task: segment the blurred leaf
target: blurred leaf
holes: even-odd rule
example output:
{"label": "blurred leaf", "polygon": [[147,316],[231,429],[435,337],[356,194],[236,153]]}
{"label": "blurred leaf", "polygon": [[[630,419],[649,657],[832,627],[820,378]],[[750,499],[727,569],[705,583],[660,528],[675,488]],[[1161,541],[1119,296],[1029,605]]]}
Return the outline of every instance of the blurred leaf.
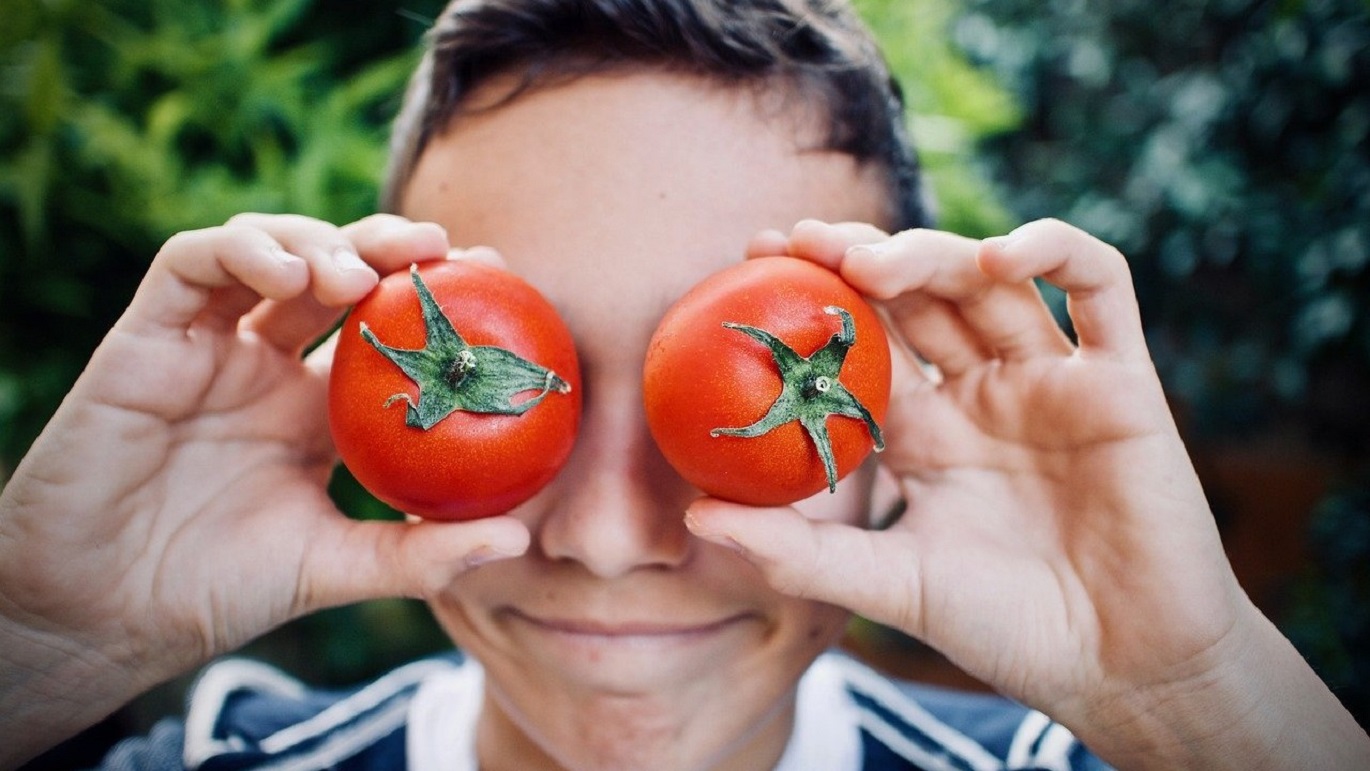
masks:
{"label": "blurred leaf", "polygon": [[951,27],[959,4],[953,0],[857,0],[856,6],[884,46],[890,66],[903,85],[910,115],[910,128],[935,198],[939,227],[975,237],[1003,233],[1016,224],[976,160],[975,148],[984,136],[1015,127],[1020,116],[1014,97],[989,73],[975,67],[950,43]]}
{"label": "blurred leaf", "polygon": [[[1279,4],[1250,0],[1169,0],[1159,5],[1131,0],[1110,4],[1017,0],[971,0],[953,25],[954,37],[969,56],[1011,88],[1027,111],[1018,129],[990,135],[985,142],[993,178],[1017,219],[1060,216],[1112,242],[1128,254],[1160,371],[1172,391],[1183,396],[1193,428],[1204,436],[1240,435],[1278,424],[1306,423],[1311,438],[1339,451],[1363,453],[1370,449],[1370,421],[1362,404],[1331,399],[1328,394],[1370,391],[1370,366],[1360,344],[1370,328],[1370,270],[1366,266],[1365,233],[1370,214],[1370,6],[1361,0]],[[1358,355],[1360,364],[1346,367],[1345,355]],[[1258,360],[1232,354],[1258,350]]]}

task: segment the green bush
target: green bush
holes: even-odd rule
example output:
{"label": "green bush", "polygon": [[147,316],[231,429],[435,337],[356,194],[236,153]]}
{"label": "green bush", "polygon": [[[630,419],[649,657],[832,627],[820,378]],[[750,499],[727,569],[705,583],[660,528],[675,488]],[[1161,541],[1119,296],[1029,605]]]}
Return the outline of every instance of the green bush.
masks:
{"label": "green bush", "polygon": [[909,110],[911,131],[933,193],[939,227],[967,235],[985,236],[1003,233],[1013,225],[1013,216],[1000,202],[976,147],[983,139],[1016,127],[1020,114],[1015,98],[991,73],[975,67],[950,39],[948,31],[960,4],[954,0],[854,0],[859,12],[868,20],[883,45],[892,70],[901,81]]}
{"label": "green bush", "polygon": [[0,291],[0,472],[18,460],[124,306],[159,245],[175,231],[218,224],[240,211],[291,211],[342,222],[374,211],[377,171],[383,163],[385,130],[414,59],[413,45],[427,25],[412,16],[437,13],[437,2],[410,3],[403,15],[386,2],[355,2],[344,15],[301,1],[236,0],[228,3],[109,0],[95,2],[21,0],[7,4],[0,46]]}
{"label": "green bush", "polygon": [[1370,410],[1364,409],[1370,347],[1370,164],[1370,20],[1364,1],[1168,0],[1161,4],[1131,0],[1096,5],[1068,0],[975,0],[955,28],[956,41],[1015,90],[1026,112],[1022,130],[1005,134],[985,146],[1013,211],[1021,217],[1058,216],[1097,233],[1131,255],[1154,353],[1170,390],[1190,407],[1200,432],[1235,436],[1295,421],[1340,450],[1364,452],[1370,435]]}
{"label": "green bush", "polygon": [[1370,5],[1361,0],[1181,0],[1086,3],[1081,0],[972,0],[953,28],[956,43],[1015,92],[1024,111],[1022,126],[986,142],[986,153],[1009,207],[1022,219],[1054,215],[1097,233],[1120,247],[1131,259],[1152,353],[1190,433],[1200,444],[1253,443],[1314,447],[1334,471],[1336,490],[1315,514],[1310,573],[1295,589],[1289,628],[1303,650],[1365,723],[1370,715],[1370,626],[1356,609],[1370,607],[1370,540],[1360,536],[1370,525],[1370,409],[1366,408],[1370,385]]}

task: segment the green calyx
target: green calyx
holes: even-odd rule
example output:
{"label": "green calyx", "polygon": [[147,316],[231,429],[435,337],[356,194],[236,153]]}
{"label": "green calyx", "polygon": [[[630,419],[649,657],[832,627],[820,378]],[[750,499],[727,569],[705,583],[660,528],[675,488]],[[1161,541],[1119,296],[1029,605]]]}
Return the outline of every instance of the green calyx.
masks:
{"label": "green calyx", "polygon": [[[396,393],[385,402],[385,408],[398,401],[407,402],[406,425],[427,430],[455,411],[509,415],[521,415],[534,407],[553,391],[564,394],[571,391],[571,385],[551,370],[528,361],[500,347],[468,345],[443,313],[415,266],[411,266],[411,276],[420,300],[427,341],[422,349],[400,349],[383,344],[364,322],[360,327],[362,337],[399,368],[420,388],[417,403],[406,393]],[[535,395],[517,404],[511,403],[514,395],[537,390]]]}
{"label": "green calyx", "polygon": [[841,330],[832,336],[825,345],[805,359],[768,331],[727,321],[722,326],[737,330],[765,345],[771,352],[783,384],[781,393],[762,418],[749,426],[738,428],[714,428],[710,436],[759,437],[784,424],[798,420],[813,443],[824,465],[829,491],[835,491],[837,479],[836,465],[827,428],[827,418],[833,414],[863,420],[878,452],[884,449],[884,443],[880,429],[867,409],[839,380],[839,373],[848,352],[855,343],[855,325],[851,314],[843,308],[828,305],[823,312],[839,316],[842,323]]}

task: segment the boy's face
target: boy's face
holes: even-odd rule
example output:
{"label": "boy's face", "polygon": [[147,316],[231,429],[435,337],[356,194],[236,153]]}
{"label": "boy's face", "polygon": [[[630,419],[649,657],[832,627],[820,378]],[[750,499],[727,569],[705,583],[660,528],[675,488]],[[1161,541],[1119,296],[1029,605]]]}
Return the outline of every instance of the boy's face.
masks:
{"label": "boy's face", "polygon": [[[665,309],[699,280],[741,259],[748,239],[765,227],[786,230],[802,217],[880,222],[888,210],[881,178],[838,153],[812,150],[819,135],[795,111],[804,101],[772,99],[762,110],[753,96],[674,75],[594,76],[530,92],[501,107],[460,118],[427,148],[404,195],[403,215],[444,224],[457,246],[492,245],[557,307],[577,340],[583,371],[584,420],[570,462],[548,488],[512,513],[530,526],[534,541],[526,557],[486,565],[465,575],[432,605],[456,643],[486,665],[487,691],[479,738],[482,756],[522,768],[547,763],[596,768],[694,767],[772,762],[788,736],[793,685],[815,656],[838,637],[848,616],[841,609],[779,595],[739,556],[691,537],[682,522],[685,506],[699,494],[671,470],[652,443],[641,406],[641,368],[648,341]],[[867,504],[869,480],[864,471],[799,506],[811,518],[860,522]]]}

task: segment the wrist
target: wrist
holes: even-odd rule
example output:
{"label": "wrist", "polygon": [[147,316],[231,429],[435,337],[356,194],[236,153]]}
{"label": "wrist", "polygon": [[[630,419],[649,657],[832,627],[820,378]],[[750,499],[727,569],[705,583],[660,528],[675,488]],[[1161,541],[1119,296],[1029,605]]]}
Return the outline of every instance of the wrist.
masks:
{"label": "wrist", "polygon": [[0,736],[7,737],[0,745],[0,769],[14,767],[101,720],[144,688],[126,675],[126,671],[105,653],[92,650],[72,639],[33,628],[0,616]]}
{"label": "wrist", "polygon": [[1248,601],[1244,612],[1228,634],[1188,665],[1188,669],[1160,682],[1112,690],[1114,695],[1098,700],[1075,731],[1086,746],[1119,768],[1275,769],[1297,767],[1332,769],[1370,768],[1370,739],[1286,638]]}

